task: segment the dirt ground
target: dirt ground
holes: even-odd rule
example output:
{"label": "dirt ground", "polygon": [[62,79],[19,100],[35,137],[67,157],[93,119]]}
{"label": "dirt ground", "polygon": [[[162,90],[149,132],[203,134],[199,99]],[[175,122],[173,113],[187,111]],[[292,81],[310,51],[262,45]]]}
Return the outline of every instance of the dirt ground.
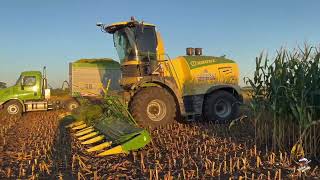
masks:
{"label": "dirt ground", "polygon": [[304,175],[297,172],[298,164],[291,159],[288,152],[269,152],[255,147],[252,131],[252,127],[245,124],[240,124],[230,128],[226,125],[201,122],[179,124],[175,123],[152,131],[152,143],[143,149],[129,154],[115,155],[102,158],[98,158],[93,155],[83,152],[87,147],[79,143],[65,126],[71,123],[72,119],[62,118],[64,113],[60,111],[53,111],[49,112],[34,112],[25,114],[22,118],[9,118],[0,113],[0,179],[75,179],[246,179],[296,179],[300,177],[319,179],[320,171],[316,163]]}

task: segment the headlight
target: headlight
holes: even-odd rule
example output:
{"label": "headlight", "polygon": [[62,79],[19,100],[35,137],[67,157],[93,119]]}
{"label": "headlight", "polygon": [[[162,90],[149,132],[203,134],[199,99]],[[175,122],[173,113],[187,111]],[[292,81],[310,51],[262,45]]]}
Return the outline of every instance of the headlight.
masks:
{"label": "headlight", "polygon": [[38,91],[38,87],[36,86],[35,86],[31,89],[35,92],[37,92]]}

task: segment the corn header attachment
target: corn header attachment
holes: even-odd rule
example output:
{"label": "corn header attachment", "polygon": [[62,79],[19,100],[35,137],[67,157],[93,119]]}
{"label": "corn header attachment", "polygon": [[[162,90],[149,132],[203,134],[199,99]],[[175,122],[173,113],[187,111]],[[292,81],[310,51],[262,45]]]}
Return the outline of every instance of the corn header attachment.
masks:
{"label": "corn header attachment", "polygon": [[89,124],[84,121],[77,121],[67,126],[72,131],[74,136],[84,145],[88,148],[85,150],[89,153],[95,153],[99,156],[105,156],[115,154],[123,153],[127,153],[132,150],[137,150],[145,146],[149,143],[151,139],[149,133],[144,129],[139,127],[127,109],[120,101],[117,97],[113,96],[106,96],[103,103],[101,105],[103,112],[93,123]]}

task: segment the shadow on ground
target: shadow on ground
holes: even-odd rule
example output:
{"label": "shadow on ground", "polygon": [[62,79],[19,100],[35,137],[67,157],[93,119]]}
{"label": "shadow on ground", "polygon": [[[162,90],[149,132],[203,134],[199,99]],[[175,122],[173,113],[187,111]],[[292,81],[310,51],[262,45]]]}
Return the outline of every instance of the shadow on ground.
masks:
{"label": "shadow on ground", "polygon": [[51,178],[54,178],[61,177],[64,179],[71,179],[75,178],[72,173],[72,153],[71,140],[70,133],[68,133],[68,131],[65,127],[75,120],[72,116],[66,116],[60,120],[57,131],[56,132],[54,144],[52,148],[53,158],[52,157],[54,166],[53,167],[52,172],[56,172],[57,173],[53,175],[56,176]]}

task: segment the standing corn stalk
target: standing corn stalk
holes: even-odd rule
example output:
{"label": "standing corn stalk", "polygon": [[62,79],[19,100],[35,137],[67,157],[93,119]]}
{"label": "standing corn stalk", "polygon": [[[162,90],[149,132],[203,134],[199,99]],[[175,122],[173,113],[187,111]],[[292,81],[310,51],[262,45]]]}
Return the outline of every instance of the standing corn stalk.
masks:
{"label": "standing corn stalk", "polygon": [[271,146],[274,150],[279,149],[285,149],[291,147],[296,144],[296,147],[304,147],[306,153],[310,155],[319,157],[320,153],[319,146],[320,133],[316,129],[318,125],[319,114],[320,96],[320,75],[319,60],[320,56],[319,49],[305,45],[304,48],[299,48],[290,52],[283,48],[279,50],[272,64],[268,57],[262,53],[256,60],[256,68],[253,79],[245,78],[247,84],[249,84],[253,89],[251,106],[255,115],[260,117],[255,119],[256,129],[256,133],[257,143],[261,145],[265,144],[269,147]]}

